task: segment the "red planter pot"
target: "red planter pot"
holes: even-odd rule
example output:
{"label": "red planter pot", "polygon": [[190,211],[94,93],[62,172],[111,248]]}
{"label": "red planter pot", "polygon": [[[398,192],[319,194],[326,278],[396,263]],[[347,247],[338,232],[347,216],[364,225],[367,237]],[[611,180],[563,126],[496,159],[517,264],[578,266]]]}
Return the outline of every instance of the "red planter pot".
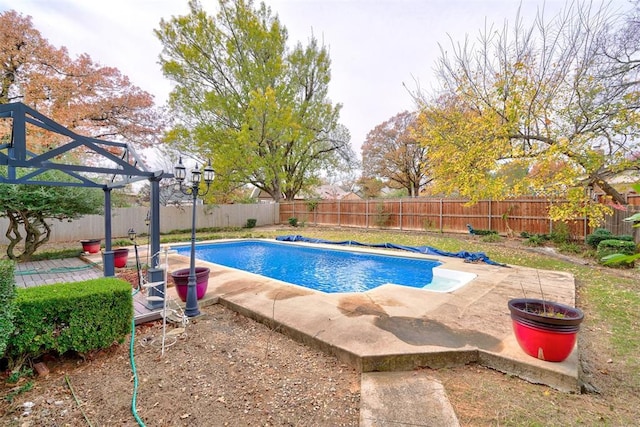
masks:
{"label": "red planter pot", "polygon": [[123,248],[119,249],[115,249],[113,252],[114,256],[114,266],[117,268],[122,268],[126,266],[128,258],[129,253],[129,249],[127,248]]}
{"label": "red planter pot", "polygon": [[[188,280],[190,269],[188,268],[183,268],[175,271],[171,273],[179,298],[186,303],[188,287]],[[196,289],[197,301],[203,298],[207,291],[210,269],[206,267],[196,267],[195,271],[196,273]]]}
{"label": "red planter pot", "polygon": [[[580,324],[585,316],[579,309],[558,303],[533,299],[512,299],[508,304],[511,314],[513,330],[518,343],[524,352],[531,356],[545,361],[560,362],[566,359],[571,353],[575,345]],[[544,311],[556,313],[555,316],[544,315]]]}
{"label": "red planter pot", "polygon": [[100,239],[90,239],[86,240],[81,240],[80,243],[82,244],[82,248],[84,252],[91,253],[98,253],[100,250]]}

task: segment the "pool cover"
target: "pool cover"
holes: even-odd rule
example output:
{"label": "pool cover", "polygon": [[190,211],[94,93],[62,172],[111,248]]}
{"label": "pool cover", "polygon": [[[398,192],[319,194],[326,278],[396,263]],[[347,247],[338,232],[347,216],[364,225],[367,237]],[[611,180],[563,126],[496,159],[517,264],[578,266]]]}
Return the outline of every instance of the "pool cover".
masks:
{"label": "pool cover", "polygon": [[317,243],[356,246],[379,248],[387,248],[403,250],[416,253],[461,258],[468,262],[483,262],[492,265],[507,267],[507,265],[493,261],[482,252],[470,252],[466,251],[454,252],[443,251],[429,246],[407,246],[390,243],[381,243],[377,244],[363,243],[349,240],[345,241],[331,241],[314,238],[310,238],[299,235],[282,235],[275,238],[279,241]]}

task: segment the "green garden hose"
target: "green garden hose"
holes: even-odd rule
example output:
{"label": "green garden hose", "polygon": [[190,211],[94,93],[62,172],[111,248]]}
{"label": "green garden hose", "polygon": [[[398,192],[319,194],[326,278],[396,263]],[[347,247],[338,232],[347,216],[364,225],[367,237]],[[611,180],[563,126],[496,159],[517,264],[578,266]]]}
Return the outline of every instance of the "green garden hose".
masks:
{"label": "green garden hose", "polygon": [[[132,415],[140,427],[145,427],[144,423],[137,413],[136,405],[138,384],[138,377],[134,357],[135,326],[135,319],[133,316],[132,321],[130,345],[130,363],[134,381],[133,384],[133,392],[131,406]],[[132,298],[139,290],[137,289],[132,293]]]}

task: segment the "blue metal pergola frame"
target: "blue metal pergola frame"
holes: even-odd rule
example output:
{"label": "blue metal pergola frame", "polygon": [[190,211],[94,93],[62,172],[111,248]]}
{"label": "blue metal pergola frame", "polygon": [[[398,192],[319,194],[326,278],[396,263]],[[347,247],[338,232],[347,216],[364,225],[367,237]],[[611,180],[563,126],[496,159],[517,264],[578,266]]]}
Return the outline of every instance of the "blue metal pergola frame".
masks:
{"label": "blue metal pergola frame", "polygon": [[[113,252],[111,246],[112,235],[111,218],[111,189],[121,188],[130,183],[148,179],[151,189],[150,206],[150,248],[152,255],[151,266],[158,266],[160,246],[159,207],[159,184],[161,179],[174,176],[163,171],[149,171],[138,155],[128,143],[108,141],[79,135],[33,109],[22,103],[0,104],[0,118],[12,120],[11,138],[9,142],[0,142],[0,165],[7,166],[5,177],[0,174],[0,183],[11,184],[31,184],[57,186],[76,186],[102,189],[104,193],[105,240],[104,263],[104,276],[115,276]],[[27,149],[27,124],[67,137],[68,141],[41,154],[33,153]],[[109,165],[103,166],[90,166],[64,163],[58,160],[64,154],[78,149],[93,152],[101,157]],[[49,181],[40,177],[43,172],[54,169],[66,173],[72,180],[68,182]],[[163,271],[153,267],[149,272],[149,280],[154,282],[163,281]],[[28,169],[28,173],[18,176],[17,169]],[[100,179],[83,175],[83,173],[96,174]],[[157,294],[153,288],[149,295]]]}

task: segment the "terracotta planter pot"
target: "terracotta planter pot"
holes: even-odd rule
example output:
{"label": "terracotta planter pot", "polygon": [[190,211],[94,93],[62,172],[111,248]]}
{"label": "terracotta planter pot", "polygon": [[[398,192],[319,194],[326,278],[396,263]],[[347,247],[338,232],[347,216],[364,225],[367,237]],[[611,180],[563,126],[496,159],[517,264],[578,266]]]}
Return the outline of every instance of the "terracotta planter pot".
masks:
{"label": "terracotta planter pot", "polygon": [[129,249],[127,248],[119,248],[121,249],[116,249],[113,251],[114,257],[114,266],[117,268],[122,268],[126,266],[128,258],[129,253]]}
{"label": "terracotta planter pot", "polygon": [[[190,269],[188,268],[183,268],[170,273],[175,284],[177,293],[180,299],[186,303],[188,287],[188,280]],[[196,290],[197,300],[202,299],[206,293],[209,277],[210,269],[206,267],[196,267],[195,271],[196,275]]]}
{"label": "terracotta planter pot", "polygon": [[86,240],[81,240],[80,243],[82,244],[82,248],[84,252],[91,253],[98,253],[100,250],[100,243],[101,239],[88,239]]}
{"label": "terracotta planter pot", "polygon": [[579,309],[558,303],[534,299],[512,299],[507,303],[511,314],[513,330],[520,347],[529,355],[542,360],[554,362],[561,362],[569,356],[575,345],[580,324],[584,317],[583,312]]}

